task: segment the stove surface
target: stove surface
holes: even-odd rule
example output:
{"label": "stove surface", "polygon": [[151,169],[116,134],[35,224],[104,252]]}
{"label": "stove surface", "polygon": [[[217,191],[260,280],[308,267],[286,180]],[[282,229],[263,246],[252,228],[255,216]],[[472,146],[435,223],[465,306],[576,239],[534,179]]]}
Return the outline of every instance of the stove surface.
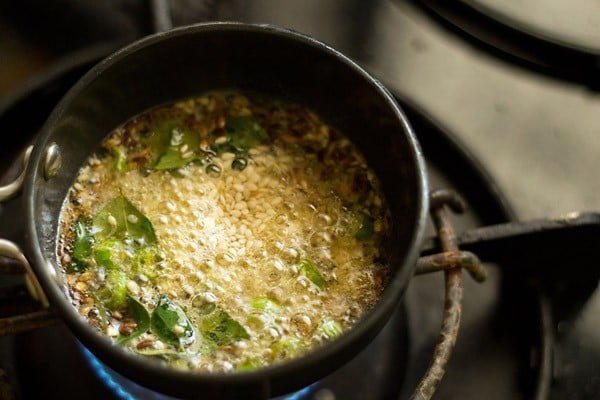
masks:
{"label": "stove surface", "polygon": [[[308,33],[336,47],[364,66],[398,95],[409,99],[447,127],[483,162],[521,219],[554,216],[574,211],[600,211],[600,181],[594,178],[600,149],[600,94],[581,85],[552,78],[507,62],[479,49],[453,32],[423,11],[419,0],[375,0],[367,2],[356,0],[306,0],[301,2],[264,0],[190,0],[176,1],[163,0],[170,5],[173,26],[212,20],[233,20],[275,24]],[[107,0],[89,10],[74,0],[49,1],[44,3],[57,17],[52,19],[41,18],[38,2],[28,0],[17,3],[9,2],[0,5],[0,46],[4,61],[0,66],[0,103],[11,100],[26,77],[48,66],[52,69],[54,61],[93,45],[127,43],[153,30],[147,4],[160,2]],[[564,6],[560,0],[548,0],[549,9],[538,9],[536,19],[552,19],[552,11]],[[580,17],[585,5],[590,22],[598,20],[600,8],[587,1],[579,5],[576,14]],[[525,13],[541,1],[528,0],[519,5]],[[494,8],[504,8],[503,1],[494,0],[464,2],[494,4]],[[72,20],[66,27],[62,22],[66,17]],[[100,21],[104,21],[103,29],[95,29]],[[3,131],[3,137],[13,136]]]}

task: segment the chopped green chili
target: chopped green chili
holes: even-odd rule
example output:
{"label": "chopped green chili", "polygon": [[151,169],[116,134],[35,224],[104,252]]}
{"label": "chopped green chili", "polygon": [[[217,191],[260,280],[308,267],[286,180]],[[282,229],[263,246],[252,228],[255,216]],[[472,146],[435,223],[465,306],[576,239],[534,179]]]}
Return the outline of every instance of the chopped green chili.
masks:
{"label": "chopped green chili", "polygon": [[262,311],[277,315],[281,311],[280,306],[276,301],[271,299],[267,297],[259,297],[261,298],[256,298],[252,300],[250,304],[253,309]]}
{"label": "chopped green chili", "polygon": [[[215,307],[208,314],[204,314],[200,320],[199,325],[200,331],[204,339],[220,347],[244,339],[248,339],[249,336],[245,329],[226,312],[220,307],[215,305]],[[206,311],[208,307],[203,307],[203,310]]]}
{"label": "chopped green chili", "polygon": [[122,173],[128,171],[128,164],[127,153],[126,149],[122,146],[115,146],[112,150],[112,154],[114,158],[114,167],[117,171]]}
{"label": "chopped green chili", "polygon": [[88,268],[88,259],[92,252],[92,248],[94,241],[92,235],[90,235],[89,223],[81,219],[78,219],[75,224],[75,239],[73,247],[72,261],[70,265],[70,272],[82,272]]}
{"label": "chopped green chili", "polygon": [[105,277],[104,284],[99,292],[99,298],[110,310],[115,310],[124,304],[127,293],[127,286],[126,288],[127,277],[126,273],[120,269],[117,268],[113,269],[107,269],[105,272]]}
{"label": "chopped green chili", "polygon": [[343,330],[342,325],[338,322],[332,319],[326,319],[321,322],[317,328],[317,331],[321,333],[330,340],[342,334]]}
{"label": "chopped green chili", "polygon": [[242,363],[237,367],[237,371],[242,371],[240,372],[249,371],[255,370],[258,366],[255,360],[249,359]]}
{"label": "chopped green chili", "polygon": [[300,259],[300,271],[314,284],[321,289],[325,287],[327,283],[325,279],[323,278],[315,264],[311,261],[307,259]]}
{"label": "chopped green chili", "polygon": [[128,252],[127,246],[121,241],[111,239],[107,239],[97,244],[93,250],[94,259],[99,267],[104,267],[108,269],[123,268],[129,261],[131,257]]}
{"label": "chopped green chili", "polygon": [[300,339],[296,337],[292,336],[288,336],[283,338],[277,342],[272,346],[272,353],[274,359],[283,359],[297,356],[305,351],[306,347]]}
{"label": "chopped green chili", "polygon": [[157,278],[161,262],[165,260],[158,246],[154,245],[152,246],[148,246],[137,249],[133,257],[132,264],[132,273],[141,274],[152,280]]}

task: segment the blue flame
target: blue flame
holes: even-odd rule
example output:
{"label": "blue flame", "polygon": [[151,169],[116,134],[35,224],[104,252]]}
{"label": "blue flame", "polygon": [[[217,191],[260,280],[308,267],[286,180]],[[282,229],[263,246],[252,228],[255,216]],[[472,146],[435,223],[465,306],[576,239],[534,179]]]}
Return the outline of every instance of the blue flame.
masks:
{"label": "blue flame", "polygon": [[[85,356],[100,380],[121,400],[140,400],[126,390],[121,384],[114,379],[113,375],[88,349],[81,345],[81,347]],[[311,393],[317,384],[315,383],[291,394],[278,397],[277,400],[302,400]],[[149,389],[145,389],[148,390],[148,394],[153,393],[153,398],[157,398],[157,393],[153,392]],[[172,399],[172,397],[165,397],[164,398]]]}
{"label": "blue flame", "polygon": [[117,397],[122,400],[138,400],[124,389],[120,384],[116,382],[113,378],[108,372],[104,366],[89,350],[84,347],[83,348],[84,353],[94,370],[98,376],[108,388],[112,390]]}

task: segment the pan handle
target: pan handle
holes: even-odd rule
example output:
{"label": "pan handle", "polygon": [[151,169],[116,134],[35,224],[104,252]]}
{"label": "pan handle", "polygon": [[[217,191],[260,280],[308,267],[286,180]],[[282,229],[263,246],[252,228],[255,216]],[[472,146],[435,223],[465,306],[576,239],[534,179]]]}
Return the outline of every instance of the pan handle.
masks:
{"label": "pan handle", "polygon": [[[25,286],[30,296],[37,301],[42,308],[34,311],[19,315],[12,315],[0,318],[0,336],[17,333],[33,329],[47,325],[57,320],[57,316],[53,311],[49,310],[49,302],[28,260],[18,245],[10,240],[0,239],[0,256],[17,261],[19,265],[9,264],[1,265],[0,272],[5,274],[24,273],[24,278]],[[33,146],[29,146],[25,151],[23,157],[23,169],[17,178],[10,183],[0,187],[0,203],[14,197],[21,191],[24,181],[26,172]],[[15,298],[7,298],[4,303],[12,305],[19,299]],[[2,290],[6,292],[10,292],[11,287],[2,286]]]}
{"label": "pan handle", "polygon": [[0,239],[0,256],[8,257],[17,261],[21,264],[24,270],[25,278],[25,284],[31,296],[41,304],[43,308],[48,308],[49,304],[48,300],[38,280],[33,271],[29,262],[17,244],[5,239]]}
{"label": "pan handle", "polygon": [[[55,312],[49,308],[49,302],[37,278],[34,274],[30,264],[18,245],[8,240],[0,239],[0,256],[8,257],[19,262],[22,267],[22,271],[25,275],[25,285],[30,296],[34,298],[43,308],[17,315],[12,315],[0,318],[0,336],[11,335],[47,326],[59,321],[59,319]],[[3,268],[1,271],[7,273],[18,272],[17,268]],[[6,302],[14,302],[20,300],[15,298],[8,298]],[[3,287],[2,290],[10,290]]]}
{"label": "pan handle", "polygon": [[24,181],[26,173],[27,168],[33,147],[34,146],[29,146],[25,151],[23,158],[23,167],[22,171],[18,177],[12,182],[6,185],[0,187],[0,202],[5,201],[15,196],[19,193],[22,188]]}

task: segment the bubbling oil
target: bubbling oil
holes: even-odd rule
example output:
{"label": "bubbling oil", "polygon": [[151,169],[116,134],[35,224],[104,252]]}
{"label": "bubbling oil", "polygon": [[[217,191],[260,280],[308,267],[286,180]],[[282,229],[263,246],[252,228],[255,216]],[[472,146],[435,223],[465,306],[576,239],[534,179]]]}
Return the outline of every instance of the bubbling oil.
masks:
{"label": "bubbling oil", "polygon": [[[228,371],[257,368],[297,357],[351,328],[377,301],[384,288],[388,270],[385,245],[389,232],[389,213],[377,179],[353,144],[307,108],[248,93],[215,92],[148,111],[113,131],[104,142],[104,150],[94,153],[80,170],[63,210],[62,229],[56,254],[67,271],[71,301],[88,322],[118,341],[141,325],[127,316],[125,306],[101,302],[99,293],[106,287],[107,270],[98,257],[88,256],[82,268],[72,268],[77,246],[75,221],[94,219],[113,198],[124,197],[151,222],[160,250],[160,259],[150,272],[126,271],[123,289],[151,314],[159,307],[160,296],[166,296],[186,314],[195,333],[194,340],[181,347],[164,340],[152,326],[124,345],[133,351],[157,358],[178,368],[206,371]],[[240,326],[244,334],[209,347],[211,333],[202,328],[206,304],[219,309]],[[168,122],[169,160],[154,152],[150,138]],[[178,132],[178,123],[191,135],[187,143]],[[125,219],[131,224],[139,223],[140,217],[130,213]],[[231,129],[242,120],[245,131]],[[175,333],[183,328],[173,327]]]}

